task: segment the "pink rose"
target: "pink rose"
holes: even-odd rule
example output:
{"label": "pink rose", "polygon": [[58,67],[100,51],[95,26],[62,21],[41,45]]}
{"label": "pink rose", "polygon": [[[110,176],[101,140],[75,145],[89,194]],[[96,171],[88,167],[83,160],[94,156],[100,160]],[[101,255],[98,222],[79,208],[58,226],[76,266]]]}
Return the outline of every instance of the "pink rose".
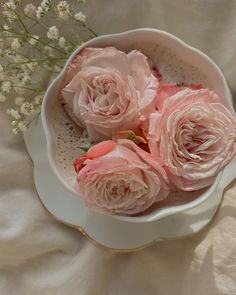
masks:
{"label": "pink rose", "polygon": [[148,118],[149,113],[153,111],[154,109],[156,95],[159,84],[158,80],[153,73],[145,56],[140,52],[136,50],[132,51],[127,54],[111,46],[106,48],[85,48],[77,55],[69,66],[67,70],[63,84],[62,95],[66,104],[65,107],[68,112],[76,122],[86,127],[91,140],[98,142],[112,137],[113,132],[122,130],[133,129],[137,127],[140,121]]}
{"label": "pink rose", "polygon": [[212,91],[206,89],[196,90],[185,89],[169,97],[159,97],[159,111],[150,115],[150,120],[148,141],[151,154],[161,159],[168,174],[174,184],[181,189],[188,191],[197,190],[210,185],[219,171],[232,159],[236,152],[236,121],[235,117],[220,101],[219,97]]}
{"label": "pink rose", "polygon": [[104,141],[94,146],[83,156],[74,162],[75,169],[78,174],[77,178],[80,196],[84,199],[86,206],[97,212],[122,215],[133,215],[142,212],[148,208],[154,203],[163,199],[169,194],[169,182],[166,173],[157,160],[153,158],[150,154],[142,150],[131,141],[124,139],[120,139],[117,144],[113,141]]}

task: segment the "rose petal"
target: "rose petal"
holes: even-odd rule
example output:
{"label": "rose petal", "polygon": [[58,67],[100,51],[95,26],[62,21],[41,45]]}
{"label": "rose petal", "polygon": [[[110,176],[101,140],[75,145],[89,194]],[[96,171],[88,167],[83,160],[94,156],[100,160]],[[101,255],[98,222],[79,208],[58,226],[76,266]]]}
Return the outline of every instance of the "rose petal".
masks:
{"label": "rose petal", "polygon": [[115,148],[116,144],[115,142],[111,140],[109,140],[101,142],[90,148],[86,154],[87,158],[92,159],[94,159],[103,156],[108,153],[112,151]]}

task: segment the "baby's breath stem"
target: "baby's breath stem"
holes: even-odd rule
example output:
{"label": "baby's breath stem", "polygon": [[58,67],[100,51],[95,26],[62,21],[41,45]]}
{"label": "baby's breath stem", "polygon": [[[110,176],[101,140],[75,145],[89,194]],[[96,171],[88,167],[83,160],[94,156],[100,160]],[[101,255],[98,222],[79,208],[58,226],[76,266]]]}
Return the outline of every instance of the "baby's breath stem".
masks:
{"label": "baby's breath stem", "polygon": [[37,19],[33,17],[26,15],[25,16],[25,17],[31,20],[34,20],[35,22],[35,24],[41,25],[43,27],[47,30],[48,30],[48,26],[45,25]]}
{"label": "baby's breath stem", "polygon": [[14,10],[12,9],[8,6],[5,5],[7,4],[2,1],[0,1],[0,2],[3,6],[4,7],[5,7],[10,11],[15,14],[15,17],[16,15],[18,21],[19,21],[23,28],[27,35],[28,33],[29,35],[29,32],[27,28],[22,20],[20,15]]}
{"label": "baby's breath stem", "polygon": [[[8,65],[19,65],[28,64],[30,62],[45,62],[49,59],[29,59],[29,57],[27,61],[17,62],[18,61],[14,62],[9,62]],[[57,60],[66,60],[63,58],[55,58],[52,57],[50,58],[52,61]],[[22,55],[20,55],[24,57],[26,56]]]}
{"label": "baby's breath stem", "polygon": [[24,89],[37,93],[38,93],[42,91],[42,89],[35,89],[28,87],[24,86],[20,86],[14,85],[13,88],[17,88]]}
{"label": "baby's breath stem", "polygon": [[10,30],[4,28],[3,25],[0,24],[0,28],[1,28],[3,32],[11,33],[21,36],[25,36],[25,34],[23,33],[17,32]]}
{"label": "baby's breath stem", "polygon": [[54,46],[50,45],[49,43],[45,42],[40,39],[38,39],[31,35],[30,37],[38,42],[42,44],[44,44],[44,45],[56,50],[62,54],[66,56],[67,54],[66,55],[65,51],[59,49]]}
{"label": "baby's breath stem", "polygon": [[99,36],[86,24],[87,23],[80,21],[82,20],[77,19],[71,14],[69,15],[77,22],[84,27],[95,37]]}
{"label": "baby's breath stem", "polygon": [[26,33],[27,34],[29,34],[29,32],[21,18],[15,11],[14,12],[17,16],[18,21],[19,21]]}
{"label": "baby's breath stem", "polygon": [[78,38],[81,42],[85,42],[82,38],[75,33],[73,29],[72,33],[72,37],[73,35],[77,40]]}
{"label": "baby's breath stem", "polygon": [[[27,34],[27,36],[42,44],[51,48],[59,52],[65,56],[67,56],[66,52],[48,43],[43,41],[40,39],[35,38],[33,35]],[[22,36],[26,36],[26,34],[20,33],[10,30],[8,30],[4,29],[2,25],[0,25],[0,27],[1,27],[3,31],[10,33],[12,33],[16,35]]]}
{"label": "baby's breath stem", "polygon": [[[74,49],[83,42],[88,39],[97,35],[86,23],[86,17],[81,11],[77,12],[77,0],[73,0],[71,5],[67,1],[53,0],[36,0],[31,3],[22,3],[25,1],[13,0],[0,0],[0,38],[2,41],[0,45],[0,56],[4,58],[0,65],[0,103],[14,97],[7,112],[12,118],[13,133],[17,134],[20,131],[24,132],[32,121],[38,121],[45,85],[45,80],[40,77],[41,72],[47,75],[60,73],[64,63]],[[48,26],[43,22],[47,18]]]}

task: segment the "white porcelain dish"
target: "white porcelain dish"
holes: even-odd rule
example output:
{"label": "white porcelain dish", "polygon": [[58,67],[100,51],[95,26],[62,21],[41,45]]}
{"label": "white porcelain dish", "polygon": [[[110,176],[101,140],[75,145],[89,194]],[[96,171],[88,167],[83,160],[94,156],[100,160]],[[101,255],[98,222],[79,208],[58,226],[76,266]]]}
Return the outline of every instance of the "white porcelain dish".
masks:
{"label": "white porcelain dish", "polygon": [[25,134],[25,142],[29,153],[34,163],[34,176],[35,186],[42,204],[50,213],[55,218],[61,222],[77,229],[91,241],[97,245],[105,247],[105,249],[121,252],[132,252],[137,250],[141,250],[159,241],[166,240],[177,239],[195,234],[205,227],[210,222],[220,206],[224,189],[235,177],[236,165],[236,157],[225,169],[217,187],[207,199],[199,205],[195,207],[152,222],[137,223],[122,221],[107,215],[97,214],[84,207],[82,200],[67,190],[56,176],[48,161],[45,135],[42,126],[40,119],[36,125],[32,124],[29,129]]}
{"label": "white porcelain dish", "polygon": [[[109,35],[98,37],[85,43],[72,54],[65,66],[64,70],[53,80],[46,93],[43,102],[41,116],[47,144],[47,153],[50,165],[58,179],[70,193],[78,196],[76,181],[76,177],[68,177],[69,174],[63,170],[57,156],[57,143],[56,141],[58,130],[55,126],[55,119],[52,123],[52,112],[57,112],[55,110],[63,107],[59,105],[58,96],[60,89],[60,85],[63,79],[65,72],[67,66],[78,52],[83,48],[88,46],[95,47],[99,47],[114,46],[124,51],[133,49],[137,49],[138,44],[148,47],[154,44],[163,46],[169,50],[185,63],[193,66],[206,76],[213,90],[220,96],[224,104],[233,110],[232,103],[232,98],[225,79],[221,71],[211,59],[201,52],[185,43],[171,34],[161,31],[153,29],[138,29],[119,34]],[[208,188],[191,201],[184,204],[173,206],[166,206],[155,210],[142,216],[131,217],[113,216],[118,219],[129,222],[151,222],[181,212],[188,210],[200,205],[215,193],[223,172],[223,171],[218,174],[214,183]],[[58,124],[62,121],[58,119]],[[73,168],[71,161],[71,170]],[[63,114],[68,117],[66,113]]]}

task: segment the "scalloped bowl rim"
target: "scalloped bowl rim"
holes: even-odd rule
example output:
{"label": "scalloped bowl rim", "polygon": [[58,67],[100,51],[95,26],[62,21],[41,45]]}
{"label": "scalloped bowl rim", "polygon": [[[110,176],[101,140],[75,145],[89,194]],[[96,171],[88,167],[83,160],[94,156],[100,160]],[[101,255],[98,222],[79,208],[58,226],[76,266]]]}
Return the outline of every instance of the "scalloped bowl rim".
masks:
{"label": "scalloped bowl rim", "polygon": [[[215,72],[222,84],[223,90],[230,106],[233,111],[232,102],[232,97],[228,86],[223,74],[213,60],[212,60],[205,54],[199,50],[187,44],[182,40],[175,36],[167,32],[161,30],[146,28],[141,28],[118,33],[99,36],[84,43],[75,50],[68,59],[61,73],[52,81],[44,95],[41,114],[42,122],[47,144],[47,154],[51,168],[60,181],[70,192],[78,197],[78,193],[71,187],[61,175],[56,167],[54,159],[54,147],[52,137],[50,132],[50,128],[47,122],[46,111],[47,102],[50,98],[50,94],[54,89],[58,87],[61,79],[64,76],[67,66],[78,52],[85,47],[96,45],[96,41],[105,41],[120,38],[126,38],[141,33],[151,33],[169,38],[173,44],[180,45],[184,48],[192,52],[193,55],[197,55],[210,65]],[[202,203],[216,190],[222,176],[223,170],[218,173],[218,174],[213,184],[201,195],[194,200],[184,204],[175,206],[170,206],[156,209],[146,215],[140,216],[128,216],[110,215],[122,221],[135,222],[151,222],[198,206]]]}

